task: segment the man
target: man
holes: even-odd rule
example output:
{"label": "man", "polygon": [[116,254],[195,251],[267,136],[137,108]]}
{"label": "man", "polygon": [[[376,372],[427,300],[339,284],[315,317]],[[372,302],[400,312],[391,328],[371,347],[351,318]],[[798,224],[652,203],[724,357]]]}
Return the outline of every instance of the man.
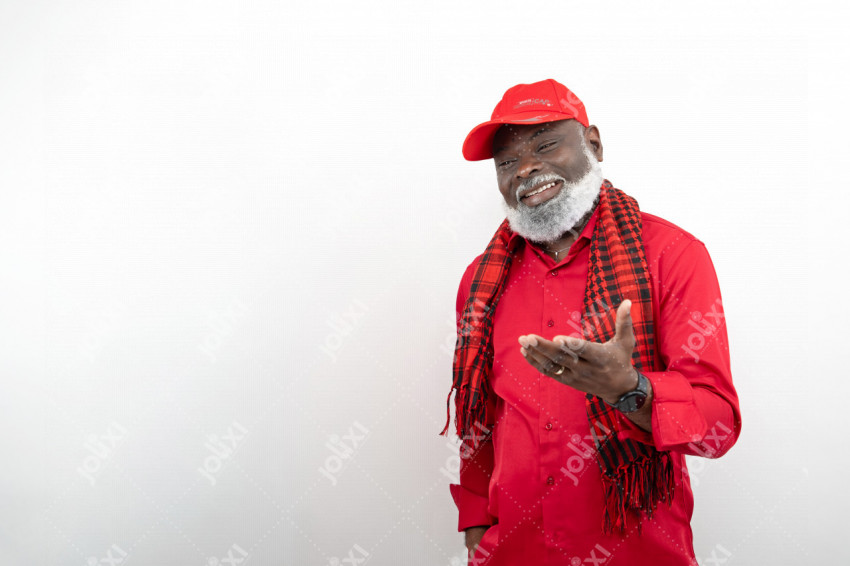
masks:
{"label": "man", "polygon": [[474,128],[464,142],[463,155],[469,161],[493,158],[506,217],[484,252],[471,263],[461,279],[457,302],[458,336],[454,366],[456,431],[462,441],[460,483],[449,486],[459,510],[459,531],[465,531],[470,564],[507,565],[652,564],[695,565],[690,522],[694,503],[684,456],[720,457],[737,441],[741,425],[737,394],[732,383],[724,314],[716,276],[704,243],[672,223],[639,210],[637,202],[602,177],[603,150],[598,127],[589,124],[583,103],[568,89],[552,79],[509,88],[488,121]]}

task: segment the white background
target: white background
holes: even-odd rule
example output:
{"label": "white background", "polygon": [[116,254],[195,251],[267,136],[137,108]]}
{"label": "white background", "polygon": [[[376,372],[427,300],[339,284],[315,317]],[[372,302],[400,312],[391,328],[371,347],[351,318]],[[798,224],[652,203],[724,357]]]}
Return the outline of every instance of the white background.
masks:
{"label": "white background", "polygon": [[552,77],[575,90],[603,135],[605,175],[649,211],[685,228],[707,243],[720,280],[743,419],[743,436],[722,460],[694,463],[695,550],[704,565],[713,553],[727,564],[846,564],[847,467],[846,266],[846,61],[848,9],[819,3],[738,2],[687,3],[352,2],[1,1],[0,8],[0,411],[0,561],[3,565],[198,564],[332,565],[352,554],[371,565],[453,565],[464,553],[448,485],[455,452],[443,436],[457,287],[464,268],[483,249],[502,217],[491,162],[464,162],[460,144],[470,128],[487,118],[506,88]]}

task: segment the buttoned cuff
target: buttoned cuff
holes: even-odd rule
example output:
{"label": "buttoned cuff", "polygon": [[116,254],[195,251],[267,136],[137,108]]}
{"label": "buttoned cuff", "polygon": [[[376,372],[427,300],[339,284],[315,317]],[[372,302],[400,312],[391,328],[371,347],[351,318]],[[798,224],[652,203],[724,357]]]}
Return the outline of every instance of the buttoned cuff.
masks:
{"label": "buttoned cuff", "polygon": [[653,387],[652,428],[652,437],[657,450],[669,450],[676,446],[686,445],[703,436],[707,427],[704,415],[695,401],[693,388],[689,381],[679,372],[669,371],[665,372],[644,372]]}
{"label": "buttoned cuff", "polygon": [[495,524],[493,518],[487,511],[489,501],[487,497],[481,496],[472,492],[458,484],[450,484],[449,487],[453,498],[459,512],[458,532],[461,532],[470,527]]}

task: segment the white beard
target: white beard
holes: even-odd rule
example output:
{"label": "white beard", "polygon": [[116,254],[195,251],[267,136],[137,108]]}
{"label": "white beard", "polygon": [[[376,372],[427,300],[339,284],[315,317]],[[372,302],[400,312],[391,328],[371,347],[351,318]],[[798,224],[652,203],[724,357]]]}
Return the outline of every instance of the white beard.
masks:
{"label": "white beard", "polygon": [[568,183],[561,176],[550,174],[539,175],[526,180],[517,190],[517,195],[525,189],[543,183],[560,180],[564,183],[559,193],[550,200],[533,207],[528,206],[518,200],[516,209],[511,207],[502,199],[503,208],[512,230],[523,237],[534,242],[553,242],[578,226],[578,222],[591,210],[596,202],[604,178],[599,163],[582,138],[582,149],[589,165],[589,170],[584,176],[572,183]]}

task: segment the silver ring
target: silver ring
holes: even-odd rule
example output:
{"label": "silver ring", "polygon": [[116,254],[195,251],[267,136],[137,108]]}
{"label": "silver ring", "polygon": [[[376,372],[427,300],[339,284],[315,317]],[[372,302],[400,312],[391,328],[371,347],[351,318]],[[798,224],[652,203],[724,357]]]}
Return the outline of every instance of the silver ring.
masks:
{"label": "silver ring", "polygon": [[553,372],[555,376],[556,375],[559,376],[563,374],[565,370],[565,368],[564,366],[560,366],[558,370]]}

